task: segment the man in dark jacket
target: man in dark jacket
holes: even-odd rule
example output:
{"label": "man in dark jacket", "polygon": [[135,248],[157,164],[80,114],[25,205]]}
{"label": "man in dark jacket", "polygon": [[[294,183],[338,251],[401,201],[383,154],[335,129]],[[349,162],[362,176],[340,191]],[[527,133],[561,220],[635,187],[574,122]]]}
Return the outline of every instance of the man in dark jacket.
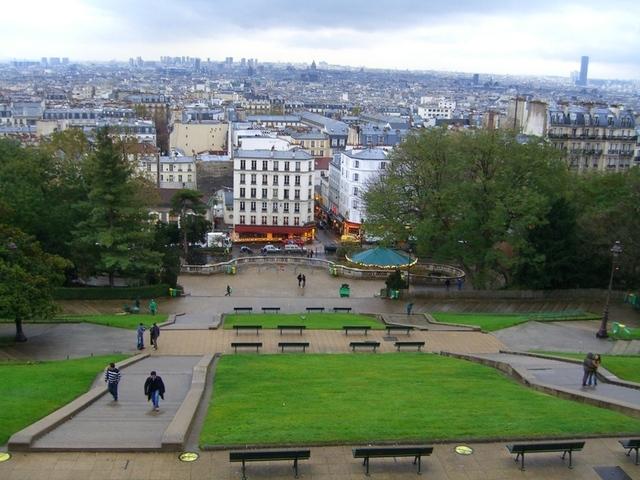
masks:
{"label": "man in dark jacket", "polygon": [[157,324],[157,323],[154,322],[152,327],[150,329],[150,342],[151,344],[154,348],[154,350],[157,350],[158,346],[158,338],[160,334],[160,329]]}
{"label": "man in dark jacket", "polygon": [[594,371],[594,354],[589,352],[583,361],[583,367],[584,373],[582,382],[582,386],[585,387],[587,386],[587,381],[589,377],[591,372]]}
{"label": "man in dark jacket", "polygon": [[159,398],[162,398],[164,400],[165,387],[161,377],[156,374],[156,371],[151,371],[149,376],[146,380],[144,386],[144,391],[146,396],[147,394],[148,401],[151,400],[153,404],[153,409],[158,412],[159,408]]}

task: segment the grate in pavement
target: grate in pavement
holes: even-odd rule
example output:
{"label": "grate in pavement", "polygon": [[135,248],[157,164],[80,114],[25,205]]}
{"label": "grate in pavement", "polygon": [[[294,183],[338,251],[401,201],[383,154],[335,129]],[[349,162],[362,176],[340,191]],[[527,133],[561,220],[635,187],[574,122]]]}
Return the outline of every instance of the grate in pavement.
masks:
{"label": "grate in pavement", "polygon": [[594,467],[594,469],[599,476],[603,480],[632,480],[630,476],[619,466],[611,467],[602,466],[600,467]]}
{"label": "grate in pavement", "polygon": [[393,336],[384,336],[383,339],[385,341],[393,342],[397,341],[397,337]]}

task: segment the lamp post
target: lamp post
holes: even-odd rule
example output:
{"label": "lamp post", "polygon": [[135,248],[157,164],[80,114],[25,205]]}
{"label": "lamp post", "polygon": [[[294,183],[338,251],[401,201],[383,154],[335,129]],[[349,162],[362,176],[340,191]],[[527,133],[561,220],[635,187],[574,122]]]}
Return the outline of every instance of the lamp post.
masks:
{"label": "lamp post", "polygon": [[610,250],[612,254],[612,264],[610,277],[602,320],[600,327],[596,335],[597,338],[608,338],[607,328],[609,312],[609,308],[610,298],[616,265],[616,258],[623,252],[623,247],[620,241],[616,241]]}

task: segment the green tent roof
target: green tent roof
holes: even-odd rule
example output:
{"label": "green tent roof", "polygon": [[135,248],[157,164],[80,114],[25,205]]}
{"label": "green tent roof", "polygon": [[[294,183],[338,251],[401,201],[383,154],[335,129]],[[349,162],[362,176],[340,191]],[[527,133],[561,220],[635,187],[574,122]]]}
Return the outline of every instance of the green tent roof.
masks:
{"label": "green tent roof", "polygon": [[357,253],[347,259],[352,262],[368,266],[376,266],[386,268],[392,268],[409,266],[415,263],[415,259],[403,253],[384,247],[376,247],[376,248],[365,250]]}

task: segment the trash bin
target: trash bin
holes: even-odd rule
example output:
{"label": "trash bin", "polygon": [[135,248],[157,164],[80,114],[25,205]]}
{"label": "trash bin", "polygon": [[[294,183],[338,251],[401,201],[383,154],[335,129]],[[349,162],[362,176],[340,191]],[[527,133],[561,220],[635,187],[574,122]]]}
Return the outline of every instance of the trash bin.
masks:
{"label": "trash bin", "polygon": [[392,299],[399,299],[400,293],[400,291],[395,289],[391,289],[390,292],[389,298]]}
{"label": "trash bin", "polygon": [[176,289],[172,288],[169,288],[169,296],[171,297],[175,297],[176,295]]}

